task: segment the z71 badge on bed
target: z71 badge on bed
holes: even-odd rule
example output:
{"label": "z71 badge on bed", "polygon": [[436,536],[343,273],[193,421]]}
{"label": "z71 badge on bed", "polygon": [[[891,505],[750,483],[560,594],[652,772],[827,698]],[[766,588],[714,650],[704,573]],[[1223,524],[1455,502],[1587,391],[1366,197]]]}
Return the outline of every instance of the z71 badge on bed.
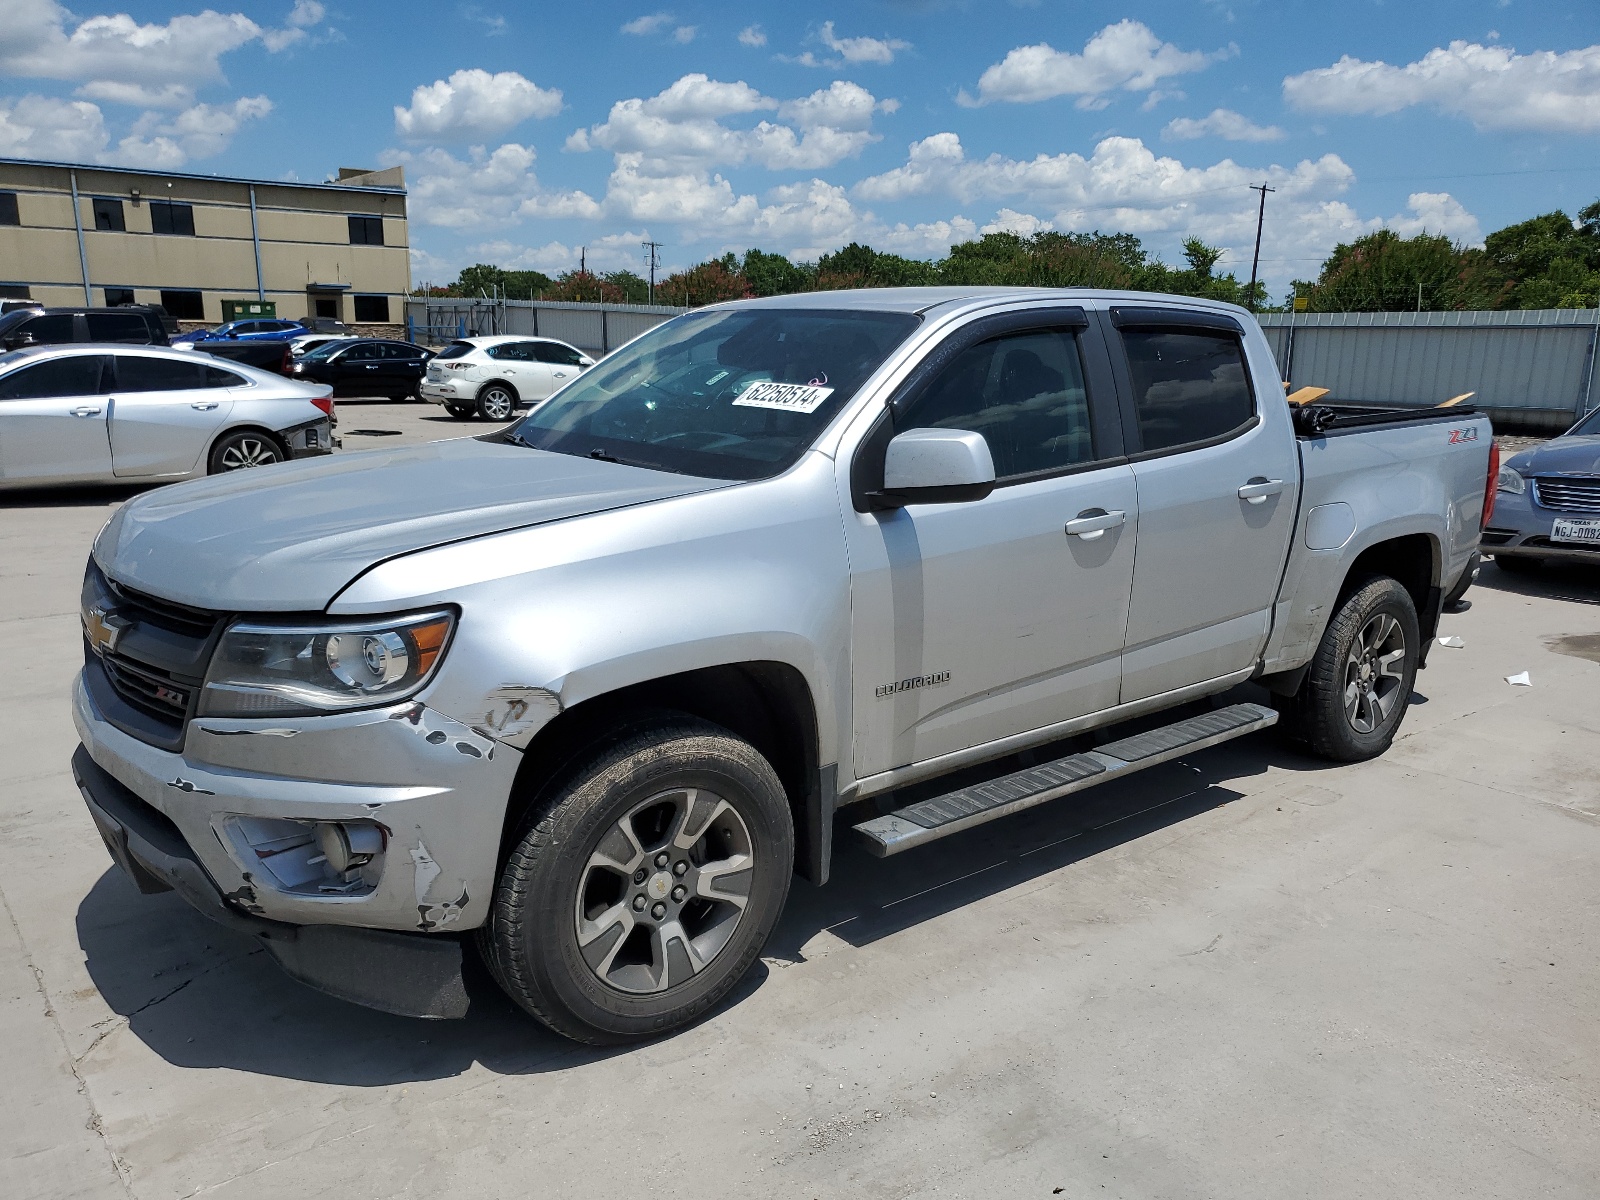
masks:
{"label": "z71 badge on bed", "polygon": [[1463,429],[1453,429],[1449,431],[1449,444],[1457,444],[1477,441],[1479,434],[1477,428],[1465,428]]}

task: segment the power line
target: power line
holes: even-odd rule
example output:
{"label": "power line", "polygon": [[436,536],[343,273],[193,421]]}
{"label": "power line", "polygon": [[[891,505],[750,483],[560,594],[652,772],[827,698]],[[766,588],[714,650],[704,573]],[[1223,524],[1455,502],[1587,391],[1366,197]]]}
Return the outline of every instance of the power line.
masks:
{"label": "power line", "polygon": [[658,252],[663,247],[662,243],[654,241],[643,241],[642,246],[646,249],[648,270],[648,291],[649,303],[653,305],[656,276],[658,265]]}
{"label": "power line", "polygon": [[1250,189],[1260,191],[1260,205],[1258,213],[1258,226],[1256,235],[1251,277],[1247,299],[1249,303],[1250,311],[1255,311],[1255,294],[1264,221],[1265,202],[1267,194],[1276,190],[1263,183],[1262,185],[1250,185]]}

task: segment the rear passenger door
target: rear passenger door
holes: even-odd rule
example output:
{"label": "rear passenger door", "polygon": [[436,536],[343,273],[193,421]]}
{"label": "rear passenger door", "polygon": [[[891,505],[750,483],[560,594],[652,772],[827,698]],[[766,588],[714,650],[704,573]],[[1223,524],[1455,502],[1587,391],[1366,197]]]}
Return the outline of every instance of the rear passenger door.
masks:
{"label": "rear passenger door", "polygon": [[226,420],[233,402],[227,384],[242,382],[241,377],[196,357],[120,354],[114,355],[116,378],[111,409],[111,446],[114,472],[118,479],[179,475],[194,471],[214,434]]}
{"label": "rear passenger door", "polygon": [[1295,519],[1298,472],[1296,444],[1280,399],[1270,391],[1275,369],[1263,362],[1253,377],[1240,326],[1230,315],[1202,311],[1125,306],[1111,309],[1112,340],[1123,352],[1113,356],[1123,383],[1125,432],[1138,491],[1138,551],[1123,662],[1121,701],[1127,703],[1250,669],[1265,643]]}
{"label": "rear passenger door", "polygon": [[548,397],[582,372],[581,356],[568,346],[551,342],[534,343],[534,351],[548,373],[548,389],[544,394]]}
{"label": "rear passenger door", "polygon": [[110,478],[112,467],[107,418],[111,408],[105,377],[109,375],[109,358],[99,354],[74,354],[47,359],[0,376],[0,477],[9,483],[62,483]]}

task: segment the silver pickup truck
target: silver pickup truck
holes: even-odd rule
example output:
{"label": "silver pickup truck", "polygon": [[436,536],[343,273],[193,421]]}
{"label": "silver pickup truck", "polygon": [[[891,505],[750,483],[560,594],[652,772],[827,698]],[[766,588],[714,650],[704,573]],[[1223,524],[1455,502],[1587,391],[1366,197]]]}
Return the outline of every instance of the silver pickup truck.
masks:
{"label": "silver pickup truck", "polygon": [[[143,892],[174,890],[208,915],[257,936],[291,975],[328,993],[389,1011],[442,1018],[467,1010],[462,954],[473,947],[515,1002],[563,1035],[600,1044],[656,1035],[691,1022],[722,1000],[762,951],[794,876],[827,880],[836,816],[884,856],[1274,724],[1309,753],[1344,762],[1381,754],[1396,735],[1448,590],[1475,559],[1493,472],[1489,422],[1468,410],[1392,411],[1288,404],[1264,335],[1243,309],[1173,296],[1031,289],[911,289],[811,294],[712,306],[673,319],[615,353],[508,428],[483,436],[290,464],[169,487],[128,501],[98,535],[83,587],[84,668],[75,688],[76,778],[109,851]],[[1251,679],[1265,705],[1220,695]]]}

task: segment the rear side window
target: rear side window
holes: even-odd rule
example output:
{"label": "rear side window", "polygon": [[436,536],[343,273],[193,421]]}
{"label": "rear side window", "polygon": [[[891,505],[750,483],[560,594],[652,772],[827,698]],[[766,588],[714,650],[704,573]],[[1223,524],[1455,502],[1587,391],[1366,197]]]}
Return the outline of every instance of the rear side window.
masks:
{"label": "rear side window", "polygon": [[1219,438],[1240,428],[1255,416],[1255,408],[1242,348],[1238,337],[1218,333],[1163,329],[1123,331],[1143,452],[1159,451]]}
{"label": "rear side window", "polygon": [[151,340],[149,327],[144,317],[134,313],[90,313],[86,315],[89,340],[97,342],[122,342],[136,344],[149,344]]}
{"label": "rear side window", "polygon": [[207,366],[204,362],[152,356],[116,355],[117,390],[125,392],[185,390],[214,386],[206,381]]}
{"label": "rear side window", "polygon": [[56,358],[19,369],[0,377],[0,401],[67,396],[101,396],[107,390],[102,384],[103,367],[106,361],[104,356],[90,354]]}
{"label": "rear side window", "polygon": [[30,336],[36,344],[52,344],[75,341],[74,318],[71,314],[48,314],[35,317],[20,324],[12,334],[17,337]]}
{"label": "rear side window", "polygon": [[486,352],[490,358],[503,361],[519,361],[532,360],[534,356],[528,353],[529,345],[525,343],[504,343],[489,347]]}
{"label": "rear side window", "polygon": [[579,365],[581,357],[578,352],[567,346],[550,342],[532,343],[538,361],[561,365]]}
{"label": "rear side window", "polygon": [[447,360],[460,358],[472,353],[475,348],[472,344],[461,341],[451,343],[438,353],[437,360]]}
{"label": "rear side window", "polygon": [[206,366],[204,370],[204,386],[209,388],[220,387],[231,388],[248,386],[248,381],[243,377],[218,367]]}
{"label": "rear side window", "polygon": [[421,353],[419,349],[412,346],[394,343],[387,343],[384,348],[387,358],[413,362],[421,358]]}
{"label": "rear side window", "polygon": [[984,341],[960,353],[926,388],[896,425],[896,432],[928,427],[968,430],[982,433],[989,446],[998,479],[1063,469],[1095,460],[1084,377],[1075,333],[1070,330],[1032,330]]}

